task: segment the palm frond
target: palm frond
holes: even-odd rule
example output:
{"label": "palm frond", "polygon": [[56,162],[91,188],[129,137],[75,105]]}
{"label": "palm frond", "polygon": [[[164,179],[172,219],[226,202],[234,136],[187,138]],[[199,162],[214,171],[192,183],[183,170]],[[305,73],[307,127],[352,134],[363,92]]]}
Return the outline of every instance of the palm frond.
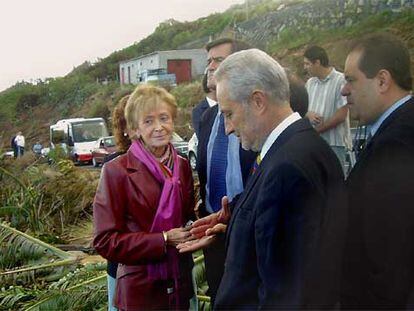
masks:
{"label": "palm frond", "polygon": [[0,310],[18,310],[20,306],[24,303],[33,299],[39,295],[39,291],[35,289],[30,289],[19,286],[12,286],[7,289],[3,288],[0,289]]}
{"label": "palm frond", "polygon": [[15,181],[20,187],[25,188],[26,188],[26,186],[23,181],[18,178],[13,174],[4,168],[2,167],[0,167],[0,173],[1,173],[9,177]]}
{"label": "palm frond", "polygon": [[91,310],[99,310],[106,306],[107,301],[106,282],[106,273],[101,271],[99,275],[68,288],[59,290],[57,289],[52,290],[44,297],[39,301],[26,305],[26,311],[60,310],[72,310],[76,311]]}
{"label": "palm frond", "polygon": [[69,254],[27,234],[10,227],[5,224],[0,224],[0,284],[6,285],[15,284],[25,284],[46,279],[50,280],[51,276],[58,278],[67,271],[68,266],[74,266],[78,260]]}

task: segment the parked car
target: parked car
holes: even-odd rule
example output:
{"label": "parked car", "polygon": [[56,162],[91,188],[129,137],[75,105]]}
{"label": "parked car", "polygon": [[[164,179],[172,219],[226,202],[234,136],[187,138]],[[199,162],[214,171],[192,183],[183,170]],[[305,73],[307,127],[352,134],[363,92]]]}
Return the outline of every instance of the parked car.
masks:
{"label": "parked car", "polygon": [[188,158],[190,165],[193,170],[196,170],[197,158],[197,153],[198,139],[195,132],[188,143]]}
{"label": "parked car", "polygon": [[188,150],[188,142],[187,142],[175,132],[174,132],[172,136],[171,142],[175,149],[176,149],[177,153],[183,157],[187,158]]}
{"label": "parked car", "polygon": [[100,165],[104,163],[104,157],[114,152],[116,152],[116,148],[114,136],[108,136],[106,137],[102,137],[97,140],[93,149],[92,150],[92,163],[94,167],[98,167]]}
{"label": "parked car", "polygon": [[13,158],[14,156],[14,152],[12,151],[6,151],[2,153],[0,158],[2,159],[9,158]]}

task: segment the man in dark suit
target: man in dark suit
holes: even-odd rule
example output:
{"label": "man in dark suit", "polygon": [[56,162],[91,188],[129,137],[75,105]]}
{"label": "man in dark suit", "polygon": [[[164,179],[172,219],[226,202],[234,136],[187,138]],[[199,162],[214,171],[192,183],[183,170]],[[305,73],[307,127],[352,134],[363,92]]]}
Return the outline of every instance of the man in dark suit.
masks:
{"label": "man in dark suit", "polygon": [[[231,200],[242,192],[256,155],[255,153],[243,150],[238,139],[235,135],[226,136],[224,128],[224,120],[216,104],[204,112],[200,125],[199,139],[197,151],[197,168],[200,184],[200,194],[202,202],[199,208],[200,216],[206,216],[221,209],[221,197],[226,196]],[[208,53],[207,66],[207,87],[215,93],[216,87],[214,73],[224,59],[235,52],[249,47],[246,43],[228,38],[221,38],[207,44],[206,48]],[[207,282],[209,286],[208,294],[214,303],[216,294],[224,269],[225,250],[224,243],[224,236],[220,236],[215,244],[204,250]]]}
{"label": "man in dark suit", "polygon": [[203,113],[209,108],[217,104],[215,90],[216,89],[212,90],[207,86],[207,73],[205,73],[203,77],[202,83],[203,91],[206,93],[206,97],[195,106],[192,111],[192,123],[194,131],[198,139],[200,132],[200,124]]}
{"label": "man in dark suit", "polygon": [[233,133],[238,136],[244,149],[260,152],[260,159],[257,163],[255,172],[249,179],[244,191],[236,202],[227,228],[225,269],[214,305],[214,309],[283,309],[312,308],[316,309],[334,306],[338,300],[340,262],[345,221],[346,198],[343,185],[343,174],[338,159],[323,139],[317,134],[308,121],[292,111],[289,102],[289,84],[285,71],[275,60],[262,51],[254,49],[236,53],[230,56],[223,62],[215,73],[220,110],[224,116],[227,135]]}
{"label": "man in dark suit", "polygon": [[390,35],[379,34],[357,41],[348,56],[345,65],[345,77],[347,82],[342,91],[343,95],[347,97],[352,117],[360,121],[360,125],[369,125],[369,138],[366,146],[360,155],[346,182],[349,195],[349,225],[344,256],[344,263],[341,305],[343,309],[381,309],[406,310],[414,308],[414,115],[414,100],[411,93],[412,83],[409,52],[402,42]]}

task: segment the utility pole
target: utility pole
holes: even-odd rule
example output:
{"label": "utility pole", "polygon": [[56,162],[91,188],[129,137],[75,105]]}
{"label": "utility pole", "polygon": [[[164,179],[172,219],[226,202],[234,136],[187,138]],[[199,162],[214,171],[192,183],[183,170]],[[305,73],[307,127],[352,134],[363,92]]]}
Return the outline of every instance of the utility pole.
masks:
{"label": "utility pole", "polygon": [[249,9],[248,0],[246,0],[245,3],[246,18],[246,21],[250,20],[249,19]]}

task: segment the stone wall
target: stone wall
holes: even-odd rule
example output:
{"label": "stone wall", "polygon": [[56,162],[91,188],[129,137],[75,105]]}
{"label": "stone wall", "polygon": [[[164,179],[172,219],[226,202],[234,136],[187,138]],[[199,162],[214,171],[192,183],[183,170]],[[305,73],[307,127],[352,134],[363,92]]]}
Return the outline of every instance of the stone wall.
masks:
{"label": "stone wall", "polygon": [[400,12],[405,9],[414,9],[414,0],[317,0],[309,1],[290,6],[280,6],[278,10],[257,18],[241,23],[235,27],[235,32],[238,37],[242,38],[260,48],[266,48],[266,44],[270,39],[274,40],[280,36],[284,29],[289,29],[292,31],[302,32],[311,29],[329,29],[349,26],[360,21],[369,15],[385,11]]}

